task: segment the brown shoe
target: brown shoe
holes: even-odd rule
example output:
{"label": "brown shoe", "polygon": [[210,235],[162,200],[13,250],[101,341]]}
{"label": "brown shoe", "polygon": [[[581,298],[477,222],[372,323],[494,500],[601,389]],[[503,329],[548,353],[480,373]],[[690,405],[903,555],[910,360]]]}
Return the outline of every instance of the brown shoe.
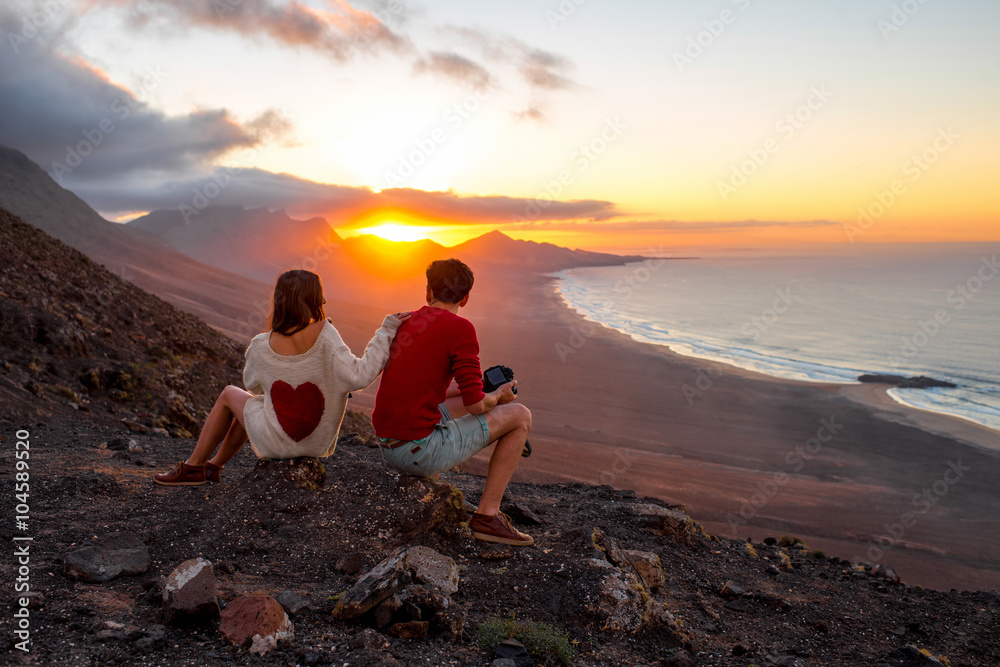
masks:
{"label": "brown shoe", "polygon": [[180,485],[203,485],[206,481],[206,470],[205,466],[192,466],[181,461],[176,468],[170,472],[166,473],[161,473],[154,476],[154,482],[161,485],[171,486]]}
{"label": "brown shoe", "polygon": [[509,518],[501,512],[496,516],[489,516],[477,513],[473,514],[470,524],[473,537],[480,540],[488,542],[507,544],[514,546],[531,546],[534,542],[532,537],[517,530],[511,526]]}
{"label": "brown shoe", "polygon": [[218,483],[221,481],[221,472],[223,468],[210,462],[206,462],[205,467],[205,479],[207,482]]}

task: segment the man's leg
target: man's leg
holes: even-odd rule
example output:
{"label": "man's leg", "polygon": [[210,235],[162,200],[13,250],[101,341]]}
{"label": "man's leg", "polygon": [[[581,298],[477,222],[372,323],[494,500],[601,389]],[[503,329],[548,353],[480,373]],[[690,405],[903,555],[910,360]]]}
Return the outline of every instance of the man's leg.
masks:
{"label": "man's leg", "polygon": [[524,405],[515,402],[497,406],[485,413],[491,439],[495,441],[494,450],[491,456],[485,484],[477,513],[489,516],[495,516],[499,513],[500,505],[504,492],[514,473],[521,459],[521,455],[531,427],[531,413]]}

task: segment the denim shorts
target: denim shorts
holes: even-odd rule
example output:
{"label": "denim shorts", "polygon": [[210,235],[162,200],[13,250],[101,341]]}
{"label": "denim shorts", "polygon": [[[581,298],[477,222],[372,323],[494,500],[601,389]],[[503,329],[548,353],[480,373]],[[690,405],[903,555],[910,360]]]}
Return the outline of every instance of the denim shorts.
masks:
{"label": "denim shorts", "polygon": [[[381,448],[383,459],[391,467],[401,472],[422,477],[438,474],[464,462],[485,448],[490,444],[489,429],[485,416],[468,414],[453,420],[443,402],[439,406],[442,417],[432,433],[424,438],[407,442],[394,449]],[[380,438],[381,443],[395,442],[391,439]]]}

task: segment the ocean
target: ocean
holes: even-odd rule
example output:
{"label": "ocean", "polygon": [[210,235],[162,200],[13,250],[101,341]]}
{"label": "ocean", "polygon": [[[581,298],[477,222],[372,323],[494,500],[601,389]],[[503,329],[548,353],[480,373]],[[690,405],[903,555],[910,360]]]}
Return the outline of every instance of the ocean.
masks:
{"label": "ocean", "polygon": [[911,389],[892,388],[889,393],[896,401],[916,408],[953,415],[1000,431],[1000,243],[890,246],[864,246],[825,256],[677,259],[652,259],[623,266],[574,269],[558,272],[557,291],[566,304],[588,319],[623,332],[638,341],[665,346],[680,354],[711,360],[783,378],[820,382],[853,383],[862,373],[889,373],[910,376],[922,375],[955,383],[957,388]]}

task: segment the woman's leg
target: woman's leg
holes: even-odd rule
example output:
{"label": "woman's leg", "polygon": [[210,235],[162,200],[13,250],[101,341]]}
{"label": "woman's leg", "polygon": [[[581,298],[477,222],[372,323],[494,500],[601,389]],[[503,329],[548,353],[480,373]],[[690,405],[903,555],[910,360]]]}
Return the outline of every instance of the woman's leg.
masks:
{"label": "woman's leg", "polygon": [[[203,466],[221,441],[223,446],[213,463],[221,466],[233,456],[246,441],[246,433],[243,422],[243,407],[252,394],[238,387],[230,385],[223,390],[209,414],[199,436],[196,446],[186,463],[192,466]],[[224,451],[227,455],[222,459]],[[217,461],[223,459],[223,464]]]}
{"label": "woman's leg", "polygon": [[234,419],[217,453],[211,458],[209,462],[221,468],[237,453],[248,440],[247,432],[239,420]]}

